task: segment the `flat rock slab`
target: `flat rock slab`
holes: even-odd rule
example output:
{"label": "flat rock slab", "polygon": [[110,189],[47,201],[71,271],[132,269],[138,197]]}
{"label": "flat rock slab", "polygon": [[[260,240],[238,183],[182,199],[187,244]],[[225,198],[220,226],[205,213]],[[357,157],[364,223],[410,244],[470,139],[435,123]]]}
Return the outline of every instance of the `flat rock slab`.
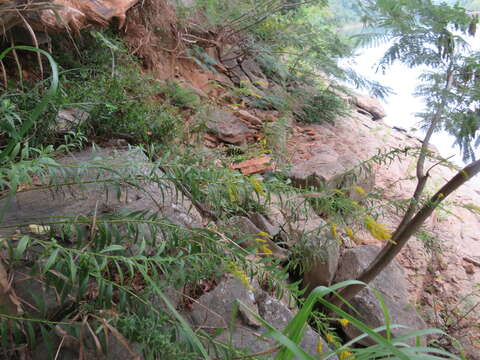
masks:
{"label": "flat rock slab", "polygon": [[[0,200],[0,207],[8,210],[1,224],[4,228],[0,230],[0,234],[9,234],[14,232],[16,228],[64,218],[68,216],[89,216],[122,211],[149,211],[176,224],[190,227],[199,226],[201,222],[201,217],[188,199],[184,197],[164,175],[150,163],[144,154],[138,149],[117,151],[112,149],[105,149],[96,151],[90,150],[68,156],[57,161],[65,166],[58,169],[48,180],[50,190],[46,190],[43,186],[30,188],[16,194],[13,198]],[[150,177],[154,180],[136,180],[137,177]]]}

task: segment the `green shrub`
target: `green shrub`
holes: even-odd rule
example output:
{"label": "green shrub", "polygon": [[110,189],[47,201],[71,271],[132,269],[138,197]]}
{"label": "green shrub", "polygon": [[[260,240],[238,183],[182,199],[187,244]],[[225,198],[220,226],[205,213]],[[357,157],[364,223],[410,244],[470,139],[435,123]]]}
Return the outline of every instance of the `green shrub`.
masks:
{"label": "green shrub", "polygon": [[332,91],[328,90],[322,90],[312,94],[305,90],[297,89],[295,92],[298,98],[304,99],[300,105],[298,110],[294,111],[294,115],[299,122],[308,123],[333,123],[338,116],[345,115],[346,113],[347,106],[344,100],[338,95]]}
{"label": "green shrub", "polygon": [[89,113],[89,118],[80,127],[87,135],[105,138],[119,137],[127,139],[130,143],[164,144],[171,140],[178,135],[182,122],[180,115],[181,109],[188,105],[199,105],[198,97],[189,90],[182,88],[178,84],[171,82],[164,85],[148,75],[143,73],[137,60],[133,59],[126,51],[121,41],[108,33],[87,33],[90,42],[83,45],[81,58],[77,59],[64,55],[61,59],[63,67],[79,66],[76,68],[64,71],[62,81],[62,97],[59,101],[59,106],[75,106],[81,108]]}
{"label": "green shrub", "polygon": [[288,111],[290,108],[290,104],[288,100],[281,94],[269,94],[262,97],[252,99],[248,102],[250,106],[265,110]]}
{"label": "green shrub", "polygon": [[183,87],[174,81],[167,81],[166,84],[160,87],[160,90],[166,98],[168,102],[172,105],[180,108],[191,107],[195,107],[200,105],[200,100],[198,96],[191,90]]}
{"label": "green shrub", "polygon": [[275,56],[271,55],[267,52],[263,52],[258,55],[255,60],[261,68],[264,73],[268,78],[273,79],[277,81],[282,82],[288,79],[291,75],[288,70],[287,66],[281,62],[279,58]]}
{"label": "green shrub", "polygon": [[120,318],[117,322],[117,327],[122,334],[132,342],[138,343],[146,360],[164,359],[167,360],[190,360],[196,355],[190,351],[189,344],[181,340],[179,334],[179,329],[172,325],[172,321],[167,315],[162,313],[160,316],[155,316],[151,313],[147,314],[136,314],[136,313]]}

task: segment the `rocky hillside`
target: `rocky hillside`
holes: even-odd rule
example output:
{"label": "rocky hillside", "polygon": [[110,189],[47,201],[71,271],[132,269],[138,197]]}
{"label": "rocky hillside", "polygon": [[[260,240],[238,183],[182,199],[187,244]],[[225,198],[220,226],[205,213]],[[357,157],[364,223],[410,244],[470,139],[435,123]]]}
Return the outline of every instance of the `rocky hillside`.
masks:
{"label": "rocky hillside", "polygon": [[[356,311],[334,312],[315,298],[328,299],[322,288],[357,278],[385,245],[365,223],[370,222],[388,234],[396,228],[415,187],[415,163],[422,141],[384,123],[385,112],[378,100],[337,87],[318,76],[319,86],[296,79],[281,80],[282,70],[269,68],[254,52],[244,50],[253,37],[241,33],[229,41],[197,24],[208,21],[203,13],[187,12],[189,23],[179,15],[191,2],[178,7],[164,1],[120,2],[62,2],[67,23],[57,23],[48,11],[30,19],[61,67],[61,100],[53,99],[42,124],[37,124],[28,141],[37,141],[35,155],[28,154],[29,142],[22,143],[22,152],[3,165],[1,200],[0,316],[2,341],[1,359],[253,359],[290,358],[284,345],[288,338],[297,358],[354,359],[354,355],[382,359],[394,347],[417,350],[411,332],[432,327],[445,331],[422,337],[421,343],[480,360],[480,290],[480,189],[469,182],[439,208],[390,266],[349,302]],[[426,193],[432,194],[458,172],[432,148],[427,162],[432,174]],[[73,44],[54,33],[69,24],[76,29],[106,23],[117,17],[122,31],[81,33],[89,40]],[[41,78],[36,57],[7,58],[6,71],[13,73],[24,60],[23,78],[29,83]],[[387,323],[404,326],[390,329],[397,342],[379,341],[372,333],[356,338]],[[9,28],[18,29],[21,19],[13,16],[2,18]],[[16,122],[14,108],[3,102],[5,112]],[[29,36],[15,39],[33,45]],[[76,60],[78,53],[88,54],[88,59]],[[7,143],[6,131],[2,130],[2,144]]]}
{"label": "rocky hillside", "polygon": [[[401,293],[400,297],[416,305],[430,326],[440,327],[447,321],[457,337],[470,346],[472,354],[478,353],[478,333],[475,325],[479,316],[477,307],[478,297],[480,242],[478,235],[480,231],[480,215],[477,210],[480,203],[480,193],[478,187],[473,181],[458,191],[445,207],[440,210],[426,223],[423,231],[411,240],[398,259],[403,271],[402,279],[407,281],[408,296]],[[393,148],[419,148],[421,141],[399,129],[391,128],[382,122],[360,113],[352,113],[351,116],[338,118],[334,125],[295,126],[289,145],[294,165],[292,171],[294,177],[304,179],[312,177],[322,181],[328,181],[350,169],[352,165],[371,158],[380,150],[384,151]],[[394,202],[407,198],[415,190],[415,157],[407,155],[377,168],[362,181],[364,187],[376,188],[382,198]],[[428,192],[433,193],[456,173],[450,166],[439,165],[434,168]],[[381,214],[381,221],[393,230],[402,218],[395,208],[386,208]],[[367,231],[359,235],[358,244],[382,246]],[[385,279],[384,285],[392,281],[397,285],[398,279]],[[398,293],[395,288],[385,294]]]}

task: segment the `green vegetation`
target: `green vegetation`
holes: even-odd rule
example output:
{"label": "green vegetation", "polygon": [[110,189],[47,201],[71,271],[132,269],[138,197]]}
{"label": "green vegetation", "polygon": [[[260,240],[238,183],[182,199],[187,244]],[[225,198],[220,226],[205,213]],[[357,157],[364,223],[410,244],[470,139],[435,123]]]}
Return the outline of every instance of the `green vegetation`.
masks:
{"label": "green vegetation", "polygon": [[[437,4],[431,0],[419,1],[367,1],[365,21],[373,30],[358,37],[362,40],[368,42],[383,40],[391,40],[389,47],[377,65],[385,71],[395,62],[401,62],[410,67],[427,66],[420,78],[424,82],[418,89],[418,94],[425,98],[426,108],[424,113],[418,114],[425,126],[426,133],[417,162],[416,171],[417,184],[413,195],[400,223],[394,232],[391,241],[384,248],[381,253],[357,279],[367,283],[373,279],[391,262],[439,205],[452,193],[470,179],[480,173],[480,160],[476,160],[473,148],[479,146],[478,133],[480,129],[478,119],[480,104],[480,83],[478,77],[480,53],[468,47],[467,38],[475,36],[478,17],[467,13],[464,8],[457,5],[450,6],[445,3]],[[466,161],[472,161],[447,182],[432,196],[425,196],[425,190],[430,177],[431,167],[427,169],[426,160],[430,152],[428,148],[432,135],[443,128],[454,136]],[[361,286],[350,286],[343,291],[342,295],[349,299],[361,290]]]}
{"label": "green vegetation", "polygon": [[154,144],[165,144],[177,137],[182,124],[180,112],[188,107],[194,109],[199,103],[198,97],[190,91],[171,81],[164,84],[143,73],[137,60],[130,56],[118,37],[108,37],[95,32],[85,34],[84,47],[79,49],[83,57],[67,57],[73,52],[66,52],[64,57],[58,59],[62,67],[69,70],[62,73],[61,85],[63,95],[59,101],[62,106],[77,106],[88,112],[90,118],[77,128],[88,136],[97,136],[102,138],[123,137],[133,143]]}
{"label": "green vegetation", "polygon": [[335,119],[339,116],[345,115],[347,107],[345,100],[341,99],[337,94],[330,90],[319,90],[309,93],[303,89],[295,91],[299,97],[300,95],[300,90],[304,99],[299,110],[295,112],[296,119],[300,122],[307,123],[334,123]]}
{"label": "green vegetation", "polygon": [[[85,32],[83,42],[74,44],[60,37],[53,39],[52,54],[30,47],[15,47],[19,50],[38,52],[47,58],[50,68],[48,80],[12,82],[0,98],[0,189],[6,205],[1,216],[7,215],[9,202],[16,194],[49,189],[53,194],[72,193],[92,183],[119,201],[132,191],[150,198],[158,209],[117,210],[108,208],[72,216],[66,215],[23,224],[0,224],[5,257],[0,264],[0,286],[4,286],[3,263],[8,271],[26,269],[56,295],[60,308],[52,315],[41,297],[32,295],[33,313],[21,304],[0,313],[0,332],[3,354],[10,359],[21,358],[26,350],[37,351],[41,344],[52,359],[65,341],[77,344],[83,352],[90,342],[98,352],[105,352],[113,339],[142,353],[146,359],[212,359],[235,359],[240,357],[271,358],[273,354],[245,354],[228,343],[219,343],[208,329],[193,329],[165,294],[170,291],[186,295],[182,301],[196,301],[204,281],[213,283],[226,273],[237,278],[249,289],[254,279],[266,279],[269,289],[293,297],[301,309],[282,332],[267,323],[255,313],[251,313],[267,330],[265,334],[279,346],[275,359],[314,359],[299,346],[306,324],[314,322],[333,348],[323,358],[339,355],[341,359],[424,359],[457,358],[438,348],[406,345],[406,340],[442,333],[438,330],[424,330],[393,338],[389,321],[380,329],[371,329],[346,311],[326,300],[326,296],[345,287],[365,284],[353,281],[315,290],[305,299],[298,283],[286,281],[305,255],[303,249],[279,242],[292,255],[288,262],[273,255],[266,243],[268,236],[236,239],[223,225],[235,215],[264,214],[268,206],[280,204],[287,213],[285,229],[311,208],[326,220],[334,241],[342,241],[341,235],[356,241],[355,231],[363,229],[379,240],[390,240],[390,233],[376,220],[389,204],[379,204],[380,195],[355,185],[372,164],[386,163],[417,149],[404,149],[381,153],[344,175],[337,188],[294,188],[280,168],[261,177],[247,176],[230,169],[230,164],[252,156],[242,146],[212,151],[189,147],[193,128],[204,136],[202,126],[184,128],[196,116],[201,119],[204,105],[196,94],[174,81],[161,82],[151,77],[124,45],[120,34],[107,30]],[[338,66],[338,60],[353,54],[348,42],[336,35],[325,1],[308,1],[302,6],[292,1],[234,1],[200,0],[193,9],[183,9],[184,17],[201,9],[207,21],[206,28],[226,42],[242,34],[249,38],[243,50],[254,57],[275,87],[266,91],[260,84],[239,83],[216,101],[235,102],[258,109],[278,111],[279,122],[264,125],[261,141],[251,147],[258,153],[283,156],[289,122],[292,118],[305,123],[331,123],[348,109],[337,81],[348,81],[383,96],[388,90]],[[60,155],[114,139],[124,139],[138,156],[128,157],[124,152],[69,165],[59,162]],[[184,225],[160,214],[171,206],[172,199],[190,204],[190,213],[203,215],[205,223]],[[339,317],[361,330],[362,336],[343,344],[330,325]],[[467,155],[471,157],[471,116],[460,130],[446,119],[443,126],[458,135]],[[76,108],[89,115],[59,132],[59,111]],[[218,65],[195,44],[189,53],[210,72]],[[413,51],[399,54],[398,48],[385,59],[385,66],[395,60],[429,63],[412,57]],[[432,76],[430,92],[436,90],[434,99],[442,101],[441,77]],[[455,64],[457,70],[477,70],[473,57]],[[356,343],[369,334],[378,344],[362,348]],[[440,39],[440,49],[451,59],[449,37]],[[358,8],[352,6],[343,21],[351,21]],[[321,16],[312,22],[307,14],[316,10]],[[433,239],[421,233],[427,245],[433,249]],[[360,204],[349,195],[353,192],[363,196]],[[9,48],[0,54],[0,61],[13,49]],[[15,75],[15,65],[5,67]],[[454,14],[463,20],[460,9]],[[314,308],[320,303],[324,312]],[[447,8],[440,7],[443,16]]]}

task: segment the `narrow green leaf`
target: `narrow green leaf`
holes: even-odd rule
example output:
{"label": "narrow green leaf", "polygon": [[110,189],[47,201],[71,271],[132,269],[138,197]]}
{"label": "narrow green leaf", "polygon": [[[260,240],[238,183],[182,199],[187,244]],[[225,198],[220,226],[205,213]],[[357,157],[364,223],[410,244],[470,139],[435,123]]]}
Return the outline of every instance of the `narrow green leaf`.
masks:
{"label": "narrow green leaf", "polygon": [[23,236],[19,242],[17,246],[14,251],[14,259],[17,260],[21,259],[30,241],[30,238],[27,236]]}
{"label": "narrow green leaf", "polygon": [[102,254],[109,252],[122,251],[126,250],[125,249],[123,246],[116,244],[112,245],[111,245],[99,252]]}
{"label": "narrow green leaf", "polygon": [[50,255],[44,266],[42,273],[45,274],[48,272],[56,260],[57,256],[58,256],[59,250],[58,248],[55,248]]}
{"label": "narrow green leaf", "polygon": [[70,278],[71,284],[74,285],[76,280],[77,271],[77,267],[71,255],[69,253],[69,257],[68,262],[69,262]]}

